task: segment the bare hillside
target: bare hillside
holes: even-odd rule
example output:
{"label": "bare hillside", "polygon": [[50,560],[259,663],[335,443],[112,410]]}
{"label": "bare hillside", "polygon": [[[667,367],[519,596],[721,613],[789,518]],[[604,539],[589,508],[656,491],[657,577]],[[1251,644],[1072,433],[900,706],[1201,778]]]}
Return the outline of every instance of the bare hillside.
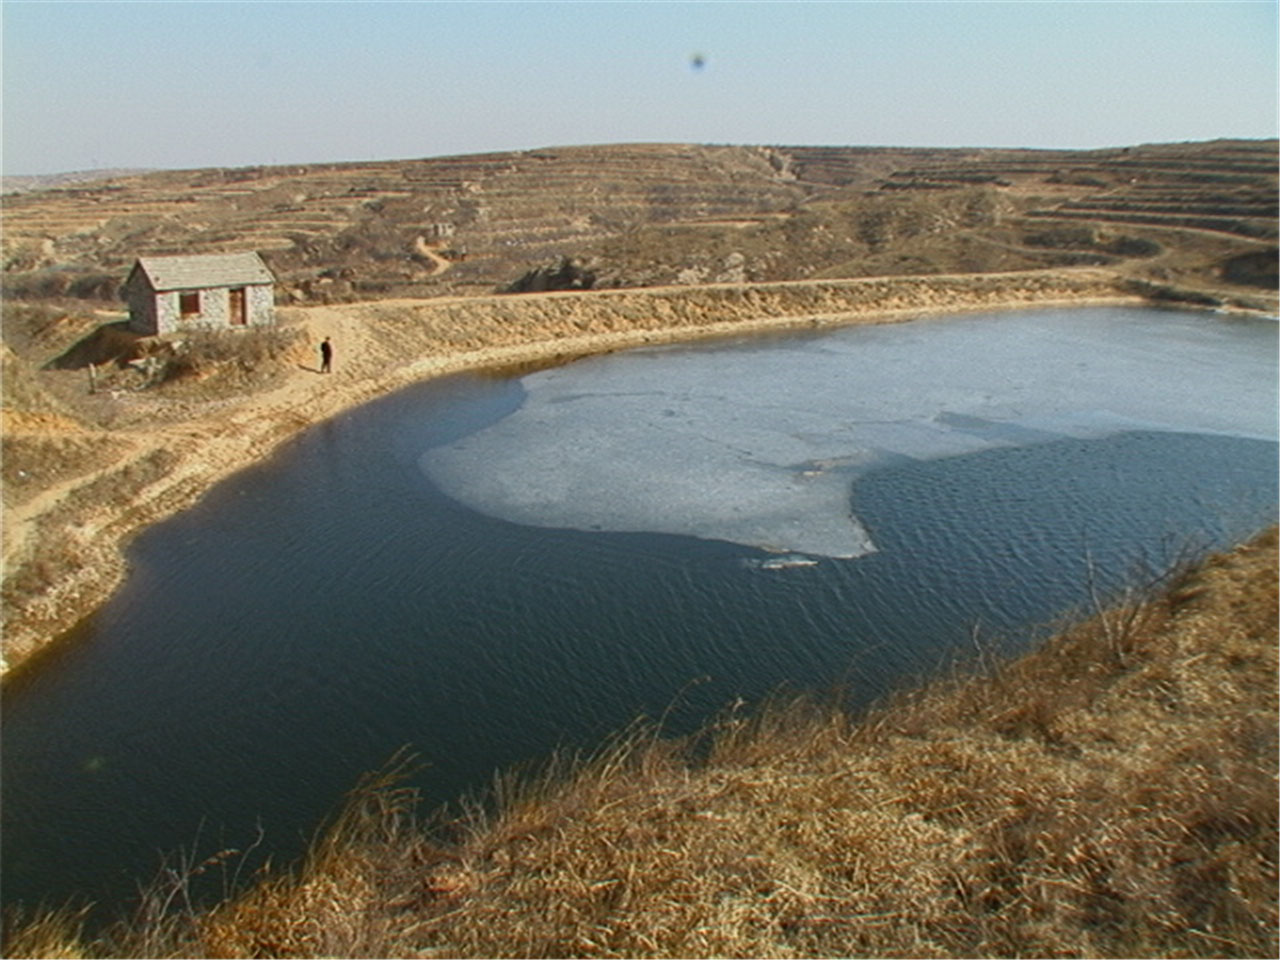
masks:
{"label": "bare hillside", "polygon": [[1010,270],[1079,265],[1114,266],[1149,280],[1270,293],[1276,285],[1277,142],[1217,141],[1088,151],[652,145],[573,147],[403,161],[155,172],[5,195],[4,285],[9,296],[111,299],[135,256],[254,249],[263,252],[280,279],[280,302],[308,303],[522,291]]}

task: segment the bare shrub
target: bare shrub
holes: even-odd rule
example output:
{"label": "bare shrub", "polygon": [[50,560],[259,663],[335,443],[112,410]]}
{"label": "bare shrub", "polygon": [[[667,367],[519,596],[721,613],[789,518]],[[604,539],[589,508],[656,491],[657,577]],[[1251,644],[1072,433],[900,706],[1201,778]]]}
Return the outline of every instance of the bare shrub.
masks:
{"label": "bare shrub", "polygon": [[82,300],[114,303],[118,300],[121,277],[116,273],[59,266],[22,272],[12,272],[4,275],[3,292],[6,299],[35,300],[69,297]]}
{"label": "bare shrub", "polygon": [[243,374],[252,374],[277,362],[293,348],[301,334],[297,329],[277,326],[259,326],[241,330],[227,330],[215,328],[201,328],[170,344],[170,350],[158,379],[161,384],[227,369]]}
{"label": "bare shrub", "polygon": [[234,957],[297,956],[379,957],[403,954],[402,930],[412,918],[408,910],[421,894],[421,866],[431,846],[415,816],[417,792],[401,783],[413,767],[413,758],[402,750],[383,769],[365,778],[348,796],[333,822],[319,833],[303,863],[296,870],[264,879],[193,922],[203,955]]}

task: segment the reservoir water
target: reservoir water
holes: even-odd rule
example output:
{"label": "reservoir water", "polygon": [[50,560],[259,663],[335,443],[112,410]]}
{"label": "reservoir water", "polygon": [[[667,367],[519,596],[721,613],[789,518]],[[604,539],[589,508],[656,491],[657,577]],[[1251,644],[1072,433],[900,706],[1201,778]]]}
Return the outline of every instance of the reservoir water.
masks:
{"label": "reservoir water", "polygon": [[416,781],[429,807],[484,788],[496,770],[546,757],[556,747],[590,747],[644,714],[674,733],[692,730],[738,697],[752,702],[780,688],[840,690],[856,706],[943,665],[978,627],[989,640],[1016,650],[1057,617],[1087,608],[1090,582],[1110,592],[1193,551],[1228,545],[1277,520],[1277,323],[1169,310],[1092,308],[975,315],[614,354],[522,376],[468,375],[419,385],[345,414],[298,436],[274,457],[220,484],[196,507],[144,533],[131,548],[132,575],[116,597],[3,691],[3,891],[7,902],[80,896],[120,907],[174,850],[198,859],[263,838],[255,853],[290,859],[358,777],[408,744],[425,764]]}

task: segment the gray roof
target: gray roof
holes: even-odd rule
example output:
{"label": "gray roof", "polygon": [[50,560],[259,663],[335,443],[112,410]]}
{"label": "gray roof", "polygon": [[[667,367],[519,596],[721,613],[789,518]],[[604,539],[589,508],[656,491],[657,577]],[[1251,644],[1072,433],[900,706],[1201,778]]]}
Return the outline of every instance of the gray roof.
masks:
{"label": "gray roof", "polygon": [[274,283],[274,277],[256,252],[245,253],[138,258],[135,269],[141,269],[153,288],[158,291],[265,284]]}

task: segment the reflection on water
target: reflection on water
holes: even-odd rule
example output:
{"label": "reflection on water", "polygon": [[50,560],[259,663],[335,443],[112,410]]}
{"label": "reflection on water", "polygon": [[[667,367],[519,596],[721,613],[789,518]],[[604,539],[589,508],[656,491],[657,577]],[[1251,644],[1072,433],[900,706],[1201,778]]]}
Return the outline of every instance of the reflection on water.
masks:
{"label": "reflection on water", "polygon": [[[1152,324],[1166,323],[1184,349],[1165,361],[1167,379],[1191,385],[1209,355],[1220,399],[1196,404],[1181,426],[1155,407],[1141,417],[1125,407],[1125,429],[1071,433],[1063,424],[1101,422],[1113,403],[1103,382],[1090,380],[1087,419],[1065,405],[1050,415],[1016,418],[994,384],[987,409],[953,401],[936,412],[943,429],[984,439],[960,455],[833,464],[827,473],[845,472],[842,512],[855,514],[878,549],[856,559],[775,555],[737,543],[658,532],[598,532],[518,523],[472,511],[427,482],[419,465],[425,453],[464,442],[527,407],[539,384],[466,377],[419,386],[343,416],[296,439],[280,456],[219,486],[201,505],[142,536],[133,550],[134,573],[121,593],[44,665],[10,682],[3,703],[3,880],[6,900],[80,894],[122,903],[157,863],[156,849],[194,848],[197,856],[252,842],[260,823],[276,858],[292,856],[343,791],[405,743],[427,764],[418,784],[433,805],[485,785],[495,768],[539,758],[558,745],[589,745],[643,713],[689,731],[736,696],[754,699],[778,687],[844,687],[851,702],[863,702],[939,663],[977,622],[987,634],[1026,637],[1029,627],[1086,602],[1085,562],[1091,556],[1104,588],[1140,566],[1160,567],[1186,547],[1230,543],[1276,517],[1275,327],[1164,313],[1088,311],[1068,316],[1074,323],[1115,325],[1110,352],[1143,354]],[[804,340],[803,354],[870,352],[890,328],[861,328]],[[911,334],[902,349],[920,361],[955,349],[942,323],[891,328]],[[617,378],[625,381],[628,356],[647,369],[739,346],[609,357]],[[772,365],[774,352],[746,347],[756,364]],[[976,333],[1007,320],[964,318]],[[1154,419],[1169,430],[1132,429],[1132,421]],[[1129,350],[1120,330],[1132,322],[1138,339]]]}

